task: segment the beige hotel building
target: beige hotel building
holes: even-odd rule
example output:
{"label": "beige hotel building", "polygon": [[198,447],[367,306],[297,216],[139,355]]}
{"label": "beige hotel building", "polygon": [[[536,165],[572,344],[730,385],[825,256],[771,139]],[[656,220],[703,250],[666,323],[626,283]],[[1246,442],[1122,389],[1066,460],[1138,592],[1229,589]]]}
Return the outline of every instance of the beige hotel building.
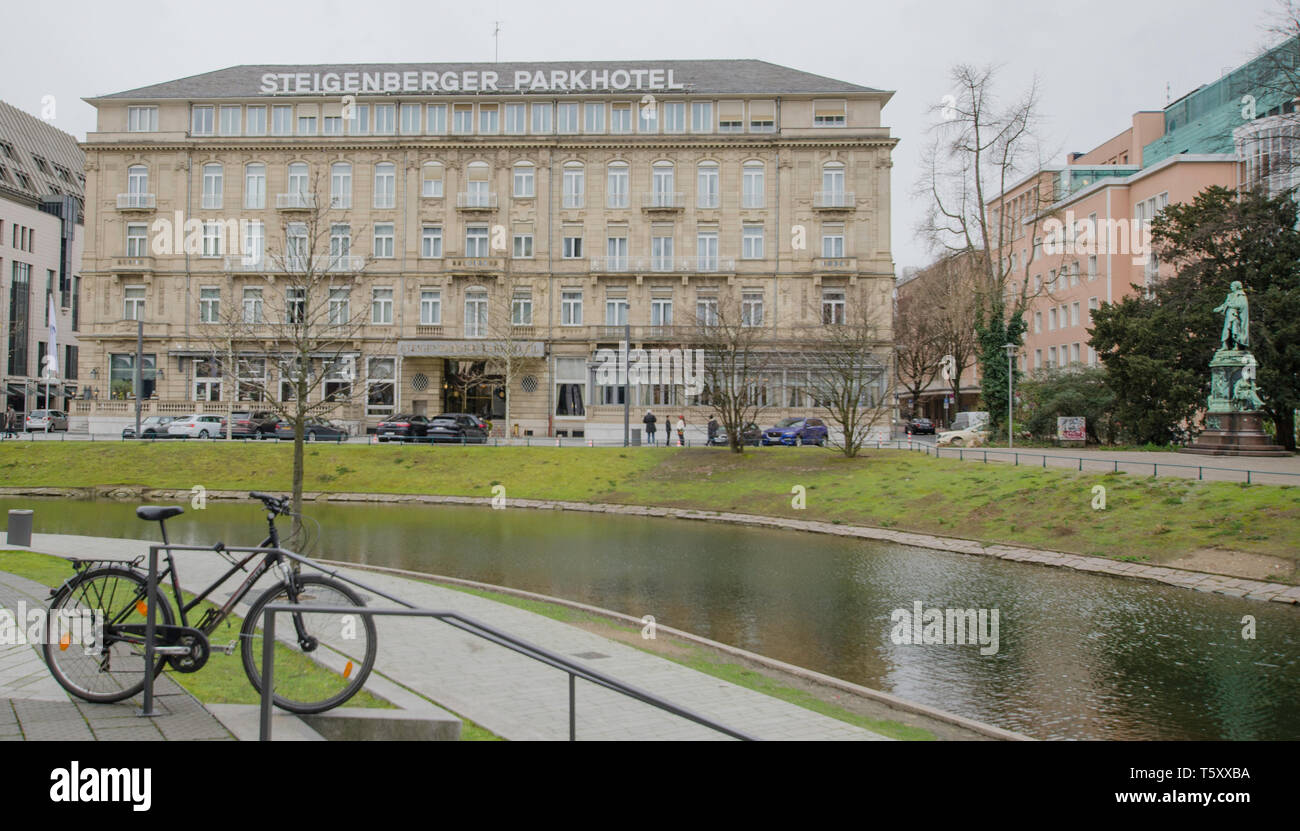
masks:
{"label": "beige hotel building", "polygon": [[[330,263],[342,274],[330,297],[342,317],[365,315],[349,347],[349,368],[314,366],[327,380],[314,393],[337,401],[329,415],[361,433],[394,413],[470,412],[493,420],[496,435],[622,439],[623,389],[599,384],[594,359],[599,349],[616,348],[630,323],[632,348],[689,347],[693,324],[726,303],[761,331],[773,358],[758,393],[770,407],[763,419],[813,413],[806,373],[780,360],[816,332],[867,311],[879,320],[882,349],[892,341],[890,313],[894,271],[890,248],[890,134],[880,115],[892,94],[752,59],[648,62],[240,66],[87,100],[97,109],[97,130],[86,138],[86,240],[81,338],[81,383],[93,390],[72,409],[96,433],[114,432],[132,418],[137,321],[143,321],[144,413],[224,412],[232,394],[242,408],[261,408],[223,366],[212,333],[233,314],[265,331],[238,346],[238,374],[274,387],[278,364],[275,326],[290,305],[273,256],[311,215],[328,224]],[[669,383],[632,388],[633,424],[648,407],[665,419],[682,413],[695,434],[710,413]],[[500,382],[460,383],[467,377],[484,378],[485,342],[501,336],[525,342],[528,361],[511,381],[509,425]],[[190,249],[172,244],[176,226],[196,220],[202,236]],[[887,370],[880,381],[881,399],[891,383]]]}

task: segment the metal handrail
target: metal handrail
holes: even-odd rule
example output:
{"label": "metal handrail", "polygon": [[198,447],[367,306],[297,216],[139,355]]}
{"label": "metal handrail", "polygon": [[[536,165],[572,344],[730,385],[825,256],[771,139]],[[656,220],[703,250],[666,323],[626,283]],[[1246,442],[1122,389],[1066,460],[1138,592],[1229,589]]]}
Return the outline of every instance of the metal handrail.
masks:
{"label": "metal handrail", "polygon": [[[141,716],[153,716],[153,699],[156,623],[156,605],[154,600],[158,587],[158,555],[160,551],[203,551],[251,554],[277,554],[399,605],[403,609],[371,609],[352,607],[312,607],[318,611],[368,615],[432,617],[569,674],[570,740],[576,740],[576,708],[575,681],[578,677],[735,738],[750,741],[757,739],[650,693],[575,663],[563,656],[517,638],[491,626],[455,612],[420,609],[413,604],[294,552],[278,547],[195,546],[165,543],[150,545],[148,559],[144,695]],[[275,612],[301,608],[292,604],[271,604],[264,609],[261,740],[271,740],[270,714],[273,682]],[[173,571],[174,586],[180,581]]]}
{"label": "metal handrail", "polygon": [[876,441],[876,449],[892,444],[899,450],[906,444],[906,449],[920,450],[929,455],[933,448],[935,458],[940,458],[943,450],[953,451],[963,461],[967,452],[981,454],[985,462],[989,453],[1013,456],[1013,465],[1019,465],[1020,456],[1038,457],[1042,459],[1041,467],[1046,468],[1048,459],[1058,459],[1077,463],[1077,470],[1083,472],[1083,462],[1112,465],[1112,472],[1118,473],[1120,465],[1152,466],[1152,477],[1158,478],[1158,467],[1198,469],[1198,481],[1204,481],[1204,471],[1209,470],[1245,474],[1245,484],[1254,484],[1253,476],[1284,476],[1299,477],[1300,473],[1284,471],[1272,471],[1167,462],[1153,462],[1134,460],[1095,458],[984,448],[942,447],[923,442],[891,440],[886,442]]}
{"label": "metal handrail", "polygon": [[[592,683],[738,739],[752,742],[756,738],[665,700],[651,693],[582,666],[556,653],[514,637],[485,623],[453,611],[408,608],[402,609],[374,609],[349,606],[311,606],[312,613],[360,614],[368,617],[381,616],[423,617],[435,619],[567,673],[569,692],[569,741],[576,741],[576,679],[580,677]],[[262,664],[262,687],[259,741],[270,741],[272,737],[271,721],[274,675],[275,615],[280,612],[300,611],[303,607],[293,604],[271,604],[264,608]]]}

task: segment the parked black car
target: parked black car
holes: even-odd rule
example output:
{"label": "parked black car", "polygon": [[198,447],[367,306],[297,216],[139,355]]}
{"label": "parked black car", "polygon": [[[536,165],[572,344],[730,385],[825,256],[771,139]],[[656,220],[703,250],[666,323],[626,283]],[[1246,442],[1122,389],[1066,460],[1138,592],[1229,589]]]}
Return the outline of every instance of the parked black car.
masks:
{"label": "parked black car", "polygon": [[477,416],[460,413],[440,414],[428,422],[428,437],[431,442],[486,443],[489,430],[488,425]]}
{"label": "parked black car", "polygon": [[936,432],[935,426],[931,420],[927,418],[914,418],[908,421],[907,428],[909,433],[914,434],[927,434],[934,435]]}
{"label": "parked black car", "polygon": [[430,420],[423,415],[409,414],[399,414],[383,421],[377,426],[376,433],[379,442],[385,442],[390,440],[407,441],[414,439],[424,439],[428,434]]}
{"label": "parked black car", "polygon": [[[742,445],[757,446],[761,445],[762,431],[756,423],[750,422],[745,427],[741,434],[741,441]],[[727,433],[725,428],[720,426],[718,431],[710,445],[713,446],[728,446],[729,442]]]}
{"label": "parked black car", "polygon": [[[304,424],[304,441],[312,442],[319,441],[346,441],[348,434],[346,430],[334,426],[325,421],[318,419],[308,419]],[[284,440],[292,440],[294,436],[293,423],[286,421],[279,421],[275,427],[274,434],[277,439]]]}

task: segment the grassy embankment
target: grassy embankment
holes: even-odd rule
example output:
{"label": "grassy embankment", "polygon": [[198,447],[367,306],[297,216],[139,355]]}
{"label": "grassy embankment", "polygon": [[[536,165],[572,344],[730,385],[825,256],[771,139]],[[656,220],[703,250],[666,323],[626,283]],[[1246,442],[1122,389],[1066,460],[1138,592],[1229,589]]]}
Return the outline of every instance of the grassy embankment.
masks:
{"label": "grassy embankment", "polygon": [[[942,459],[896,450],[868,451],[856,460],[810,448],[765,448],[737,456],[716,448],[462,448],[458,447],[327,445],[307,448],[307,491],[492,496],[493,485],[504,485],[507,497],[700,508],[880,527],[1159,563],[1199,549],[1216,548],[1296,560],[1300,557],[1300,487],[1199,481],[1177,477],[1156,478]],[[288,490],[291,480],[291,446],[260,444],[101,444],[32,442],[0,445],[0,486],[89,487],[111,485],[181,488]],[[806,487],[806,510],[792,508],[792,487]],[[1106,509],[1093,510],[1093,487],[1106,487]]]}

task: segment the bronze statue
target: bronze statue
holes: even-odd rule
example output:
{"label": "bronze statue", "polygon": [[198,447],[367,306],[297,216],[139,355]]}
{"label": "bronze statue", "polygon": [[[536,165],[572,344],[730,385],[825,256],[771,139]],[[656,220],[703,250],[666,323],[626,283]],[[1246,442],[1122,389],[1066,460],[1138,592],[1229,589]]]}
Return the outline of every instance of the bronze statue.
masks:
{"label": "bronze statue", "polygon": [[1221,349],[1236,348],[1245,349],[1249,347],[1249,312],[1248,301],[1240,281],[1233,281],[1230,286],[1230,290],[1223,304],[1215,308],[1213,312],[1223,312],[1225,316],[1221,336]]}

